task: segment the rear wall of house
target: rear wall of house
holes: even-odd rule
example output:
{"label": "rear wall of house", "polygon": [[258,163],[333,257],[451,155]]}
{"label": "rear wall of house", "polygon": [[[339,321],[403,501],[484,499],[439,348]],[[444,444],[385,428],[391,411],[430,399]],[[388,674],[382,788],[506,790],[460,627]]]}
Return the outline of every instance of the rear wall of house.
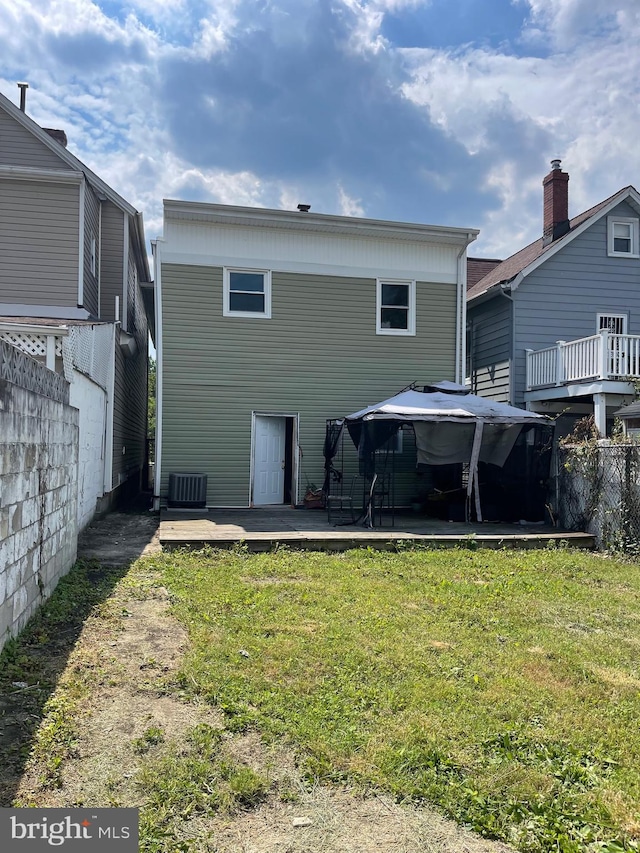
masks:
{"label": "rear wall of house", "polygon": [[274,272],[272,276],[272,319],[222,317],[222,269],[217,267],[162,264],[163,387],[162,495],[166,497],[169,472],[203,472],[208,474],[208,505],[247,506],[249,499],[252,412],[299,414],[301,500],[307,478],[319,486],[323,479],[323,447],[326,419],[339,417],[397,393],[411,383],[454,379],[456,284],[418,282],[416,300],[417,336],[376,336],[376,286],[375,279]]}

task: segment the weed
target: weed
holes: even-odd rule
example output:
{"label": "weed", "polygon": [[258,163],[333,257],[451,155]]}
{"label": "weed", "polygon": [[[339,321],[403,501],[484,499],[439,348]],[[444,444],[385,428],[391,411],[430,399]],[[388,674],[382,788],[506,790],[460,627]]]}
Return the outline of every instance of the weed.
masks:
{"label": "weed", "polygon": [[153,747],[164,742],[165,739],[163,730],[156,726],[148,727],[140,738],[134,739],[133,746],[135,752],[141,755],[146,753]]}
{"label": "weed", "polygon": [[146,759],[138,774],[137,784],[146,801],[141,813],[141,839],[140,850],[155,853],[189,849],[189,840],[182,837],[180,824],[196,816],[209,816],[219,812],[230,814],[256,805],[265,798],[268,788],[268,782],[247,766],[225,758],[220,749],[221,735],[219,731],[202,723],[190,730],[183,747],[171,743],[161,756]]}

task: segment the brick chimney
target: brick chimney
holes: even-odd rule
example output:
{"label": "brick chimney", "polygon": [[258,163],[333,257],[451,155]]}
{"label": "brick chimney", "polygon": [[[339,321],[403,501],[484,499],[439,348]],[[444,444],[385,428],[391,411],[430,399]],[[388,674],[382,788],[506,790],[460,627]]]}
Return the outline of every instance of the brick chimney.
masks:
{"label": "brick chimney", "polygon": [[60,129],[47,128],[43,128],[44,131],[57,142],[61,145],[66,148],[67,146],[67,137],[65,131]]}
{"label": "brick chimney", "polygon": [[551,161],[551,171],[543,180],[544,195],[543,208],[543,244],[547,245],[567,233],[569,229],[568,204],[568,188],[569,174],[561,170],[561,162],[558,158]]}

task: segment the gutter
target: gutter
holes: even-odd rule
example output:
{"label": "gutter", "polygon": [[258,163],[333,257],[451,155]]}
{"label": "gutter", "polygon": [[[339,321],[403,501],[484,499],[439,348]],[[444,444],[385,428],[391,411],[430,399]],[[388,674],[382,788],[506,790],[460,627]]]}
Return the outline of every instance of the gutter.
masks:
{"label": "gutter", "polygon": [[154,511],[160,511],[160,494],[162,450],[163,400],[163,332],[161,319],[162,315],[162,294],[161,245],[164,241],[159,238],[151,241],[151,246],[154,266],[155,296],[156,359],[156,421],[155,444],[155,457],[153,507]]}

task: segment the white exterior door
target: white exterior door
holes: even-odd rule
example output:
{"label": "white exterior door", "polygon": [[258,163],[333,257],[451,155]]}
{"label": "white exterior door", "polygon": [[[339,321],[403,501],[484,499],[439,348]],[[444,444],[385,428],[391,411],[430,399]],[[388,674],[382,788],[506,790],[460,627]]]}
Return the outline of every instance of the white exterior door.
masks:
{"label": "white exterior door", "polygon": [[256,415],[255,420],[254,453],[254,470],[253,501],[254,505],[283,504],[284,498],[286,418]]}

